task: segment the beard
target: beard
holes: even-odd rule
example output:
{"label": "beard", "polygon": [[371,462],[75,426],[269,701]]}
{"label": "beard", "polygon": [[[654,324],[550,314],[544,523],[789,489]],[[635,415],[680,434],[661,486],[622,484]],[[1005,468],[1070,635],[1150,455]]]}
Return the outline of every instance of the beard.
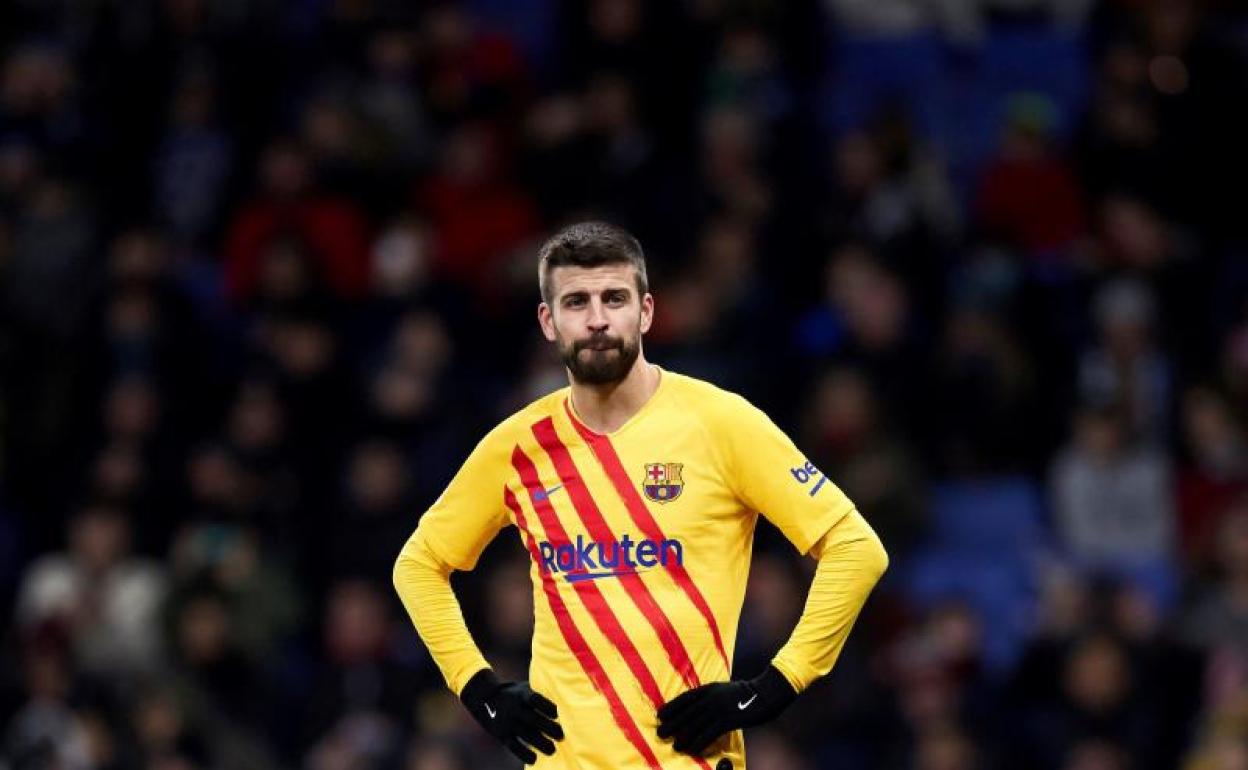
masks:
{"label": "beard", "polygon": [[569,345],[559,344],[559,352],[562,360],[576,382],[594,385],[607,385],[622,381],[628,374],[638,357],[640,350],[640,335],[629,340],[602,334],[583,340],[574,341]]}

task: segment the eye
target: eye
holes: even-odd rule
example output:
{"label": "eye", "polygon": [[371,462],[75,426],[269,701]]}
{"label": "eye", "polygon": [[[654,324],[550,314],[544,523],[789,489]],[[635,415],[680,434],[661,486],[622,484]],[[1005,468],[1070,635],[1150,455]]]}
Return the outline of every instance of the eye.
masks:
{"label": "eye", "polygon": [[623,291],[612,291],[607,294],[606,300],[609,304],[616,305],[626,304],[628,295]]}
{"label": "eye", "polygon": [[582,294],[577,294],[575,295],[571,295],[565,298],[563,302],[564,307],[569,308],[574,308],[584,306],[586,299]]}

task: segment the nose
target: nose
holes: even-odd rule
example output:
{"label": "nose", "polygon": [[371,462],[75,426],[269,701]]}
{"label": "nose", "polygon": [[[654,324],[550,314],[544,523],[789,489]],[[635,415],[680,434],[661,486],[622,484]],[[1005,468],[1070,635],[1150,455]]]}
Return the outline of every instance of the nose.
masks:
{"label": "nose", "polygon": [[604,331],[610,326],[605,307],[600,301],[595,300],[590,303],[590,312],[587,319],[587,325],[590,330],[596,332]]}

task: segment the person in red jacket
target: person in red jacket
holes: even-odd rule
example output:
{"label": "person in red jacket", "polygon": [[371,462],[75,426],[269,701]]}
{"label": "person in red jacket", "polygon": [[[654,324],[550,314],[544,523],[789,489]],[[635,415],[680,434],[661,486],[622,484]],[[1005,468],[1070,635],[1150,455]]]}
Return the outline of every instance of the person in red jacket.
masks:
{"label": "person in red jacket", "polygon": [[291,141],[279,141],[266,148],[260,167],[261,191],[237,212],[229,226],[224,249],[226,295],[235,302],[246,302],[257,294],[269,259],[274,259],[284,250],[273,247],[282,242],[298,244],[313,274],[331,295],[344,299],[357,298],[366,292],[369,282],[369,235],[367,222],[361,211],[351,202],[316,190],[312,183],[308,161],[301,149]]}
{"label": "person in red jacket", "polygon": [[420,186],[416,194],[416,206],[432,225],[435,238],[435,268],[440,275],[454,283],[470,288],[480,296],[487,296],[505,284],[498,279],[506,257],[538,234],[540,224],[535,203],[510,180],[505,172],[504,154],[497,137],[483,124],[467,124],[451,132],[445,147],[439,169]]}

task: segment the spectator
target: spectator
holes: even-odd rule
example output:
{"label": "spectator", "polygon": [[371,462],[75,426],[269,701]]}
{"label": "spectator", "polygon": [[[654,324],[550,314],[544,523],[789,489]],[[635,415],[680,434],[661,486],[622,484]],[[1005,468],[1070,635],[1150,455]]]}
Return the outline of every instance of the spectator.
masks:
{"label": "spectator", "polygon": [[1165,569],[1174,555],[1176,546],[1170,475],[1163,457],[1147,446],[1131,444],[1121,413],[1113,409],[1084,408],[1077,416],[1071,443],[1060,453],[1052,469],[1051,488],[1058,531],[1068,553],[1090,568],[1129,570],[1133,567],[1152,566]]}
{"label": "spectator", "polygon": [[868,126],[840,137],[834,148],[832,173],[833,191],[823,216],[823,226],[834,241],[861,240],[880,251],[892,266],[901,268],[916,289],[935,276],[933,261],[962,228],[962,214],[957,209],[946,170],[933,150],[927,147],[909,118],[898,110],[885,110]]}
{"label": "spectator", "polygon": [[1022,753],[1033,766],[1042,767],[1087,763],[1129,762],[1131,766],[1151,767],[1155,720],[1148,703],[1139,697],[1136,675],[1120,642],[1111,636],[1094,634],[1078,640],[1065,657],[1061,672],[1058,698],[1030,717],[1025,728],[1030,737]]}
{"label": "spectator", "polygon": [[233,165],[235,148],[233,140],[219,123],[219,85],[207,72],[187,75],[174,93],[168,119],[169,125],[157,151],[153,184],[155,193],[154,207],[172,235],[185,245],[193,247],[202,246],[211,228],[217,226],[222,214],[221,208]]}
{"label": "spectator", "polygon": [[977,207],[982,228],[1035,258],[1059,258],[1085,230],[1082,194],[1078,181],[1066,161],[1054,148],[1054,106],[1035,96],[1016,96],[1010,107],[1010,118],[997,156],[990,161],[979,184]]}
{"label": "spectator", "polygon": [[449,138],[437,172],[421,184],[416,194],[418,214],[428,217],[435,236],[435,264],[440,274],[453,283],[470,288],[479,296],[487,299],[499,289],[504,270],[503,261],[510,251],[536,235],[538,229],[534,202],[511,182],[501,139],[483,123],[458,127]]}
{"label": "spectator", "polygon": [[1248,588],[1248,499],[1241,499],[1225,512],[1217,529],[1216,551],[1218,571],[1214,579],[1195,596],[1183,618],[1182,631],[1187,640],[1202,649],[1212,652],[1223,650],[1231,654],[1241,667],[1248,664],[1248,615],[1241,609],[1240,598]]}
{"label": "spectator", "polygon": [[383,165],[393,163],[403,169],[414,169],[425,163],[434,147],[430,121],[419,94],[421,40],[418,34],[406,29],[382,29],[372,36],[368,43],[367,55],[369,74],[359,90],[359,109],[368,131],[376,136],[381,145],[376,162]]}
{"label": "spectator", "polygon": [[205,766],[209,758],[208,748],[201,737],[191,731],[172,691],[159,688],[153,688],[140,695],[131,715],[131,723],[134,729],[138,754],[145,766],[163,763],[173,764],[182,763],[191,767]]}
{"label": "spectator", "polygon": [[[238,302],[252,300],[265,274],[285,269],[290,260],[289,249],[293,243],[302,251],[309,280],[338,298],[356,298],[365,290],[368,280],[367,224],[353,203],[316,191],[309,159],[304,149],[291,141],[274,142],[267,148],[261,162],[259,194],[233,215],[225,247],[225,278],[228,296]],[[274,245],[286,246],[285,250],[274,251]]]}
{"label": "spectator", "polygon": [[1209,388],[1198,387],[1188,390],[1183,399],[1183,431],[1189,460],[1180,467],[1177,484],[1179,520],[1185,553],[1192,564],[1200,565],[1208,562],[1214,550],[1213,534],[1218,528],[1218,517],[1237,498],[1248,492],[1248,447],[1242,430],[1223,395]]}
{"label": "spectator", "polygon": [[888,428],[882,406],[860,371],[850,368],[831,370],[820,378],[811,401],[811,417],[805,421],[809,432],[805,443],[817,465],[850,496],[892,553],[902,554],[919,542],[923,526],[923,490],[916,459]]}
{"label": "spectator", "polygon": [[69,703],[73,685],[73,671],[66,654],[52,645],[36,643],[25,655],[22,667],[26,699],[13,716],[4,735],[4,755],[15,762],[38,763],[53,763],[74,770],[92,768],[89,734],[78,713]]}
{"label": "spectator", "polygon": [[226,596],[209,578],[185,584],[170,596],[166,609],[170,631],[171,667],[166,677],[175,694],[178,709],[182,710],[195,731],[202,733],[211,749],[211,763],[243,768],[273,767],[275,761],[266,737],[274,732],[272,694],[268,683],[240,651]]}
{"label": "spectator", "polygon": [[365,577],[383,585],[391,571],[386,562],[395,538],[403,539],[411,528],[413,519],[412,482],[400,445],[382,439],[370,439],[359,444],[348,459],[344,498],[340,514],[328,525],[327,549],[331,555],[329,563],[325,565],[333,574]]}
{"label": "spectator", "polygon": [[1123,410],[1129,437],[1151,443],[1160,441],[1167,433],[1171,394],[1170,364],[1156,346],[1153,336],[1156,311],[1151,293],[1139,283],[1122,281],[1109,284],[1097,294],[1094,306],[1099,344],[1085,352],[1080,360],[1079,381],[1080,394],[1085,402],[1095,404],[1116,404]]}
{"label": "spectator", "polygon": [[161,648],[156,621],[166,588],[166,579],[160,566],[129,555],[130,524],[124,511],[101,505],[88,505],[70,521],[67,552],[47,555],[30,566],[20,583],[17,613],[19,626],[29,634],[46,623],[62,628],[78,666],[112,685],[123,688],[128,677],[153,670]]}
{"label": "spectator", "polygon": [[931,403],[935,424],[932,429],[946,467],[968,471],[991,471],[1006,473],[1031,467],[1037,456],[1035,436],[1043,434],[1039,418],[1034,412],[1039,400],[1034,366],[1007,320],[988,311],[972,307],[961,307],[949,310],[940,359],[936,366]]}
{"label": "spectator", "polygon": [[327,666],[315,686],[307,708],[305,726],[317,740],[312,750],[311,762],[315,766],[334,761],[329,757],[344,753],[371,763],[396,761],[401,748],[399,740],[401,722],[409,707],[408,697],[415,684],[409,671],[397,665],[390,657],[390,616],[376,588],[369,583],[354,580],[338,582],[331,590],[323,630]]}

